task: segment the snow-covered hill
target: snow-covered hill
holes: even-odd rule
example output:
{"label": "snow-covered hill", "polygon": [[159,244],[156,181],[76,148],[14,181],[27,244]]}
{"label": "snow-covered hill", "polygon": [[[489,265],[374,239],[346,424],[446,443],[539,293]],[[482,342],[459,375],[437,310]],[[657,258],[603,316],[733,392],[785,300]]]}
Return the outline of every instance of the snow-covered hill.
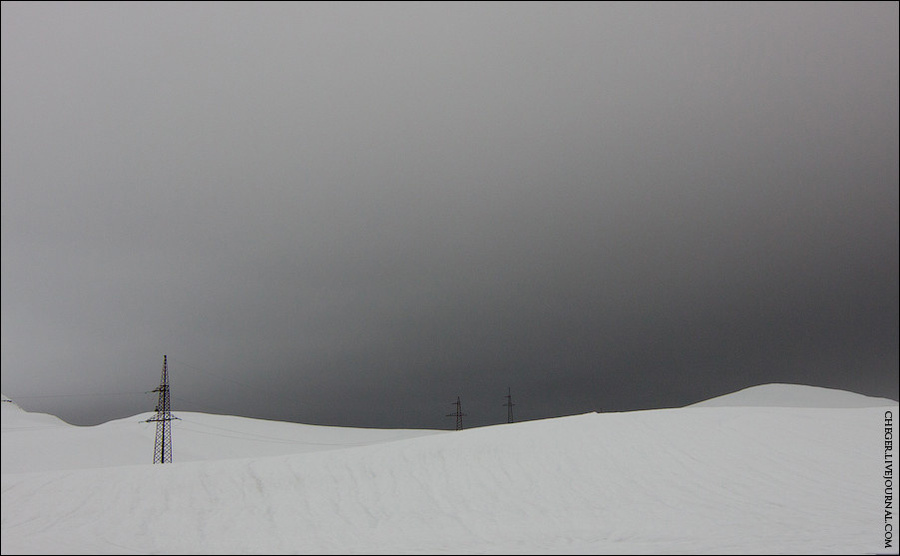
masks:
{"label": "snow-covered hill", "polygon": [[[146,464],[152,462],[156,424],[145,422],[155,414],[146,413],[93,426],[73,426],[51,415],[26,412],[13,403],[2,403],[2,473],[12,473]],[[173,412],[178,419],[172,422],[173,438],[173,460],[177,462],[201,461],[294,454],[366,445],[446,432],[429,430],[354,428],[309,425],[232,416],[189,412]]]}
{"label": "snow-covered hill", "polygon": [[[386,431],[309,426],[203,414],[180,414],[174,433],[176,464],[151,466],[153,431],[143,415],[94,427],[74,427],[3,404],[2,553],[12,553],[690,553],[884,553],[883,487],[884,411],[898,412],[896,402],[872,399],[870,407],[775,407],[777,403],[740,403],[672,409],[581,415],[456,431]],[[804,386],[774,385],[781,394],[805,399],[822,393]],[[77,454],[79,441],[110,456],[110,460]]]}
{"label": "snow-covered hill", "polygon": [[774,383],[755,386],[693,404],[688,407],[798,407],[821,408],[851,408],[874,407],[897,405],[897,401],[886,398],[872,397],[842,390],[793,384]]}

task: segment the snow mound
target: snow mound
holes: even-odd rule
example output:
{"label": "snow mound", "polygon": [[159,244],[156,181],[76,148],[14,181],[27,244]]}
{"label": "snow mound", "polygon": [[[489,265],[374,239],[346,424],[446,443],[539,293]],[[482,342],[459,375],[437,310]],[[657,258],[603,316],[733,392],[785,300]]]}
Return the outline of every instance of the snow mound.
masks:
{"label": "snow mound", "polygon": [[692,404],[686,407],[784,407],[807,408],[859,408],[893,406],[897,405],[897,401],[886,398],[872,397],[842,390],[813,386],[793,384],[774,383],[750,387],[739,391]]}
{"label": "snow mound", "polygon": [[53,415],[41,413],[31,413],[24,410],[8,397],[3,393],[1,401],[5,403],[0,404],[0,411],[2,411],[2,428],[3,432],[11,432],[17,430],[29,430],[46,428],[51,427],[63,427],[72,426],[61,419]]}
{"label": "snow mound", "polygon": [[[111,467],[152,463],[156,429],[156,424],[146,420],[155,415],[149,412],[92,426],[74,426],[52,415],[25,411],[4,395],[2,407],[2,473],[14,473]],[[444,433],[449,431],[406,429],[375,429],[313,425],[191,412],[172,412],[176,419],[172,424],[172,442],[173,460],[179,462],[202,461],[274,456],[351,448],[416,437]]]}

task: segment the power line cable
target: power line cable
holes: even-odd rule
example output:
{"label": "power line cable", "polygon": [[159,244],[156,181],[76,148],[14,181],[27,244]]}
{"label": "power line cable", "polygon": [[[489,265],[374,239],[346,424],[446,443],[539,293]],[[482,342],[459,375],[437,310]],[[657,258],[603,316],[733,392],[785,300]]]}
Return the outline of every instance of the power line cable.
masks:
{"label": "power line cable", "polygon": [[[385,439],[381,439],[369,441],[334,443],[299,440],[293,440],[246,432],[207,424],[182,417],[182,422],[203,427],[241,435],[238,437],[230,435],[216,435],[231,438],[244,438],[257,439],[277,443],[329,446],[360,446],[390,441]],[[217,433],[212,433],[200,431],[193,429],[186,429],[195,432],[206,434],[215,435]],[[407,438],[403,435],[398,435],[392,439],[397,440]],[[186,427],[180,426],[181,430]]]}
{"label": "power line cable", "polygon": [[279,392],[272,390],[261,388],[240,382],[220,375],[212,371],[207,370],[185,362],[179,359],[175,359],[176,365],[182,365],[201,372],[214,376],[219,380],[230,382],[239,386],[257,391],[270,396],[276,396],[280,397],[284,396],[284,392]]}
{"label": "power line cable", "polygon": [[144,395],[149,391],[141,391],[139,392],[123,392],[101,393],[79,394],[40,395],[32,396],[7,395],[11,400],[22,399],[58,398],[77,397],[111,396],[126,395]]}

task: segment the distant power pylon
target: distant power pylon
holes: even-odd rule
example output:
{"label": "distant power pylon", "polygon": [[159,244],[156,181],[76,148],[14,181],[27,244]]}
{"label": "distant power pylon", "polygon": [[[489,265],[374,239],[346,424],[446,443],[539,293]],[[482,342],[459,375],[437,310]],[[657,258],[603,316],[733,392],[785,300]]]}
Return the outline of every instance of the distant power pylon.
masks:
{"label": "distant power pylon", "polygon": [[171,421],[178,418],[172,416],[170,410],[170,394],[169,389],[166,357],[164,354],[164,361],[162,369],[161,381],[159,387],[151,391],[159,393],[155,417],[149,419],[145,422],[156,422],[156,433],[153,462],[154,464],[161,463],[172,463],[172,454]]}
{"label": "distant power pylon", "polygon": [[458,431],[463,429],[462,422],[462,417],[468,415],[461,412],[461,403],[458,395],[457,401],[453,405],[457,406],[456,412],[451,414],[447,414],[447,416],[456,416],[456,430]]}
{"label": "distant power pylon", "polygon": [[513,404],[511,400],[511,389],[508,388],[507,402],[504,406],[508,407],[508,423],[514,423],[513,414]]}

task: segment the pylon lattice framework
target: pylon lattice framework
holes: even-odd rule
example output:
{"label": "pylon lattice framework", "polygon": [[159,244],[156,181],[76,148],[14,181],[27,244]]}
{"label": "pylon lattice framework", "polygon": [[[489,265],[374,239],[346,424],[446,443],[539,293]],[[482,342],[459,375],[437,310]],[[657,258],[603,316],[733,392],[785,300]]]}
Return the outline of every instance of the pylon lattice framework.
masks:
{"label": "pylon lattice framework", "polygon": [[456,431],[462,430],[463,426],[462,425],[462,417],[468,415],[461,412],[461,403],[458,395],[456,402],[452,404],[457,406],[456,413],[447,414],[447,416],[456,416]]}
{"label": "pylon lattice framework", "polygon": [[145,422],[156,422],[156,432],[153,461],[154,464],[161,463],[172,463],[172,454],[171,421],[178,418],[172,416],[170,410],[170,396],[168,380],[167,363],[165,354],[160,384],[153,392],[158,392],[158,400],[156,408],[156,415]]}
{"label": "pylon lattice framework", "polygon": [[508,407],[508,423],[513,423],[514,419],[513,418],[513,410],[512,408],[515,404],[512,403],[511,398],[511,389],[508,389],[507,402],[504,406]]}

